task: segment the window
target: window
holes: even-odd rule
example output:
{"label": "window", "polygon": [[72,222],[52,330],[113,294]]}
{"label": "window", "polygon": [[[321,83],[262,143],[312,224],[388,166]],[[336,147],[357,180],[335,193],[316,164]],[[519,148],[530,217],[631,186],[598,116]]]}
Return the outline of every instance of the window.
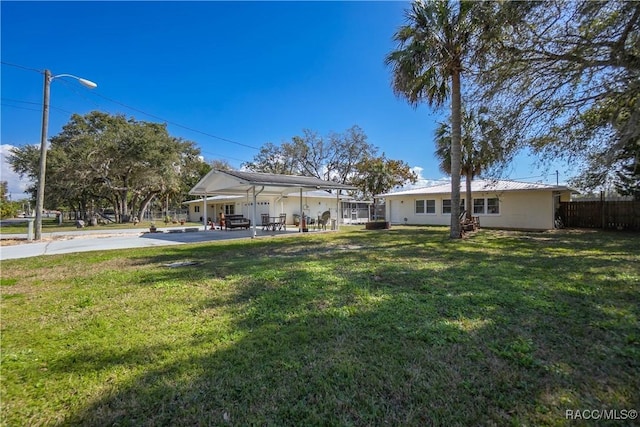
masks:
{"label": "window", "polygon": [[415,203],[415,213],[418,214],[435,214],[436,210],[435,209],[435,200],[416,200]]}
{"label": "window", "polygon": [[[442,206],[442,213],[445,214],[451,214],[451,207],[452,207],[451,203],[451,199],[443,199]],[[460,205],[460,212],[464,211],[465,207],[465,200],[461,198]]]}
{"label": "window", "polygon": [[235,204],[226,204],[228,205],[224,205],[224,211],[225,215],[234,215],[235,213]]}
{"label": "window", "polygon": [[473,214],[481,214],[496,215],[500,214],[499,202],[498,198],[485,198],[481,199],[473,199]]}
{"label": "window", "polygon": [[499,199],[497,198],[488,198],[487,200],[486,198],[487,204],[487,213],[490,214],[498,214],[500,213],[499,208]]}
{"label": "window", "polygon": [[195,207],[194,205],[194,212],[199,213],[200,211],[200,206],[196,205]]}
{"label": "window", "polygon": [[485,199],[473,199],[473,213],[476,214],[484,214],[485,212]]}
{"label": "window", "polygon": [[435,214],[435,200],[426,200],[426,213],[429,214]]}

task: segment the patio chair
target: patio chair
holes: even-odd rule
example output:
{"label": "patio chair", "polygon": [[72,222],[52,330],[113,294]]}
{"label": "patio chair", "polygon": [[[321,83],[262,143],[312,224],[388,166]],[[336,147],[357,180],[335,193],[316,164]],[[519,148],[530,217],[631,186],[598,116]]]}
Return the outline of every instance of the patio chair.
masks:
{"label": "patio chair", "polygon": [[286,230],[286,213],[281,213],[279,217],[278,228],[280,230],[284,228],[285,232]]}
{"label": "patio chair", "polygon": [[309,227],[311,225],[316,225],[316,219],[309,216],[305,216],[306,227]]}
{"label": "patio chair", "polygon": [[270,225],[269,223],[270,219],[269,214],[261,214],[261,220],[262,230],[266,230],[268,229]]}

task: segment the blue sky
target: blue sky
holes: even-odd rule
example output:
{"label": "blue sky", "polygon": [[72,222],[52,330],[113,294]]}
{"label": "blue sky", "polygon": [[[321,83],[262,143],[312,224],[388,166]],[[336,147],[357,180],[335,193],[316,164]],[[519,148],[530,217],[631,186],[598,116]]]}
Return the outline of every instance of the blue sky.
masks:
{"label": "blue sky", "polygon": [[[39,143],[40,135],[43,76],[37,70],[50,69],[53,74],[71,74],[97,82],[98,88],[90,91],[67,77],[52,82],[49,136],[58,134],[72,112],[84,114],[94,110],[123,114],[141,120],[167,122],[170,134],[196,142],[206,159],[225,159],[235,168],[252,158],[266,141],[278,144],[309,128],[322,136],[358,125],[364,130],[370,141],[390,158],[403,160],[417,169],[426,181],[444,178],[434,157],[433,131],[438,121],[446,118],[445,114],[432,112],[425,106],[414,109],[391,92],[391,70],[383,64],[385,55],[395,47],[391,36],[404,21],[405,2],[1,2],[2,99],[1,124],[2,156],[8,147]],[[555,183],[555,166],[545,176],[530,157],[520,156],[504,177]],[[19,192],[11,174],[3,164],[3,180],[9,179],[11,192]],[[568,180],[570,173],[560,169],[560,182]],[[221,141],[218,136],[241,144]]]}

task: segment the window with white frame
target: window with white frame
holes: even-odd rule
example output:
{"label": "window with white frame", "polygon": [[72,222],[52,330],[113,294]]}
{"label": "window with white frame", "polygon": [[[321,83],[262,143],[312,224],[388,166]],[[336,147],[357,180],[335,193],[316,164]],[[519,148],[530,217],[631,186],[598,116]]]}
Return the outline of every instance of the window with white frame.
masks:
{"label": "window with white frame", "polygon": [[498,214],[500,213],[499,204],[499,199],[497,198],[486,198],[487,214]]}
{"label": "window with white frame", "polygon": [[[442,204],[442,213],[445,214],[451,214],[451,210],[452,206],[451,199],[443,199]],[[460,212],[464,211],[465,207],[465,200],[461,198],[460,203]]]}
{"label": "window with white frame", "polygon": [[500,215],[500,206],[498,198],[484,198],[480,199],[473,199],[473,213],[475,214]]}
{"label": "window with white frame", "polygon": [[473,199],[473,213],[476,214],[484,214],[485,212],[485,199]]}
{"label": "window with white frame", "polygon": [[225,205],[224,206],[224,211],[225,215],[234,215],[235,213],[235,204],[227,204]]}
{"label": "window with white frame", "polygon": [[200,206],[196,205],[195,207],[194,205],[194,211],[195,213],[199,213],[200,211]]}
{"label": "window with white frame", "polygon": [[435,214],[436,210],[435,209],[435,200],[431,199],[425,200],[415,200],[415,214],[419,215],[430,214]]}

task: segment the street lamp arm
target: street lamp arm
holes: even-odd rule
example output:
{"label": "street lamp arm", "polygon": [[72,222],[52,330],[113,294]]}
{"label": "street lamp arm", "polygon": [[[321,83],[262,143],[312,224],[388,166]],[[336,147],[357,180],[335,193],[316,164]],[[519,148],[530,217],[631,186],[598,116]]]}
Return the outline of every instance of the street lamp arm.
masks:
{"label": "street lamp arm", "polygon": [[93,89],[97,87],[97,84],[89,80],[70,74],[60,74],[58,75],[52,76],[50,77],[50,81],[60,77],[69,77],[73,78],[77,80],[84,86],[88,88]]}
{"label": "street lamp arm", "polygon": [[91,89],[96,88],[97,84],[91,81],[69,74],[61,74],[53,76],[47,68],[44,72],[43,108],[40,150],[39,171],[37,193],[36,199],[35,226],[35,240],[40,240],[42,235],[42,216],[44,205],[44,195],[46,170],[47,136],[49,109],[50,85],[53,80],[60,77],[70,77],[75,79],[84,86]]}

